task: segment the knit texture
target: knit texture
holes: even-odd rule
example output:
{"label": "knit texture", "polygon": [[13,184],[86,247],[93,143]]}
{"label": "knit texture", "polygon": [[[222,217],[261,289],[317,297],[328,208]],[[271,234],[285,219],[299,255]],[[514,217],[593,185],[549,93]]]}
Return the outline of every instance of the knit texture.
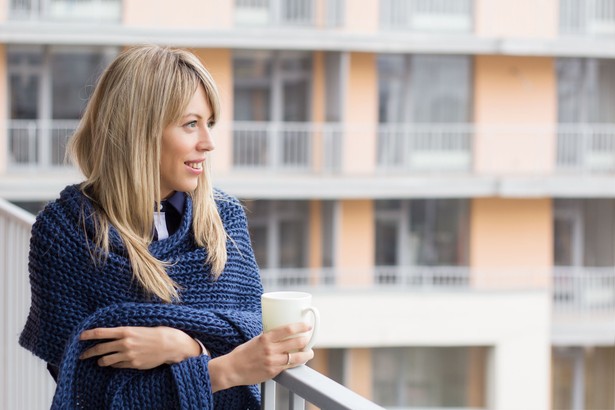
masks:
{"label": "knit texture", "polygon": [[231,239],[227,241],[228,260],[223,272],[217,280],[212,279],[210,267],[205,264],[207,252],[196,245],[192,232],[192,201],[187,197],[182,222],[177,232],[166,239],[151,243],[150,250],[158,259],[169,262],[168,274],[180,287],[180,302],[167,304],[147,297],[133,278],[126,252],[118,232],[112,226],[109,233],[110,251],[103,263],[94,261],[92,254],[96,254],[94,235],[93,207],[77,186],[69,186],[38,215],[32,230],[29,260],[30,280],[32,295],[30,312],[19,343],[42,359],[60,368],[52,409],[260,409],[260,398],[257,386],[240,386],[212,394],[208,370],[209,356],[196,357],[171,365],[163,365],[151,370],[117,369],[97,366],[96,359],[79,360],[79,355],[94,343],[78,341],[83,330],[99,327],[134,326],[168,326],[182,330],[203,342],[213,357],[229,353],[232,349],[258,335],[262,330],[260,315],[260,298],[262,288],[247,229],[245,214],[239,202],[216,190],[216,203],[227,233]]}

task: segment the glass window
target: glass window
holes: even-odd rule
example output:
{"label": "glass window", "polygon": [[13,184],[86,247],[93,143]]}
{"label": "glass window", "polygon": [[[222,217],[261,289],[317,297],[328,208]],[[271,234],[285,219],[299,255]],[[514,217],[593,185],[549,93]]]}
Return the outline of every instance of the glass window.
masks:
{"label": "glass window", "polygon": [[52,102],[52,119],[76,119],[80,118],[93,89],[98,77],[106,66],[107,62],[106,56],[99,52],[60,51],[51,53]]}
{"label": "glass window", "polygon": [[379,114],[381,123],[396,123],[400,122],[425,123],[464,123],[470,121],[471,109],[471,59],[467,56],[385,55],[381,55],[378,59],[379,93]]}
{"label": "glass window", "polygon": [[306,201],[274,201],[259,200],[246,202],[249,229],[256,258],[260,267],[264,269],[289,268],[303,268],[307,265],[308,223],[308,207]]}
{"label": "glass window", "polygon": [[571,266],[604,267],[615,266],[615,258],[613,250],[615,246],[615,200],[609,199],[555,199],[554,204],[554,262],[556,266]]}
{"label": "glass window", "polygon": [[487,359],[488,347],[407,347],[405,348],[385,348],[373,349],[373,383],[374,401],[381,406],[406,408],[415,407],[432,407],[477,408],[486,407]]}
{"label": "glass window", "polygon": [[378,266],[396,265],[401,266],[468,266],[469,218],[468,200],[463,199],[418,199],[401,201],[376,201],[376,232],[375,259]]}
{"label": "glass window", "polygon": [[615,123],[615,60],[599,59],[560,58],[556,62],[558,95],[558,122],[563,123]]}

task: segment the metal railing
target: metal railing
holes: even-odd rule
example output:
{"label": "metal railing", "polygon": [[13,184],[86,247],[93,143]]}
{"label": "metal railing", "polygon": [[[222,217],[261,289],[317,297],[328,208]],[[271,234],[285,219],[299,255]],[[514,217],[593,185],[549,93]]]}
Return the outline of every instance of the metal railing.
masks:
{"label": "metal railing", "polygon": [[343,130],[339,124],[320,124],[297,122],[234,122],[232,126],[233,166],[236,170],[246,169],[251,170],[315,172],[334,172],[340,169],[341,145]]}
{"label": "metal railing", "polygon": [[380,0],[380,24],[382,29],[387,30],[457,32],[471,32],[473,27],[473,0]]}
{"label": "metal railing", "polygon": [[554,312],[560,314],[615,314],[615,267],[555,267],[553,274],[553,300]]}
{"label": "metal railing", "polygon": [[66,149],[67,141],[74,132],[78,124],[78,120],[57,120],[53,121],[35,120],[10,120],[7,132],[7,152],[9,169],[28,169],[47,170],[53,168],[62,168],[69,165],[66,161]]}
{"label": "metal railing", "polygon": [[615,172],[615,125],[611,124],[559,124],[557,134],[557,166],[559,170],[564,171],[603,172]]}
{"label": "metal railing", "polygon": [[[478,136],[483,151],[494,150],[504,154],[491,155],[481,174],[488,175],[503,171],[501,161],[502,155],[509,156],[515,160],[540,162],[543,167],[546,159],[539,155],[549,155],[548,161],[556,160],[550,172],[583,174],[588,173],[615,173],[615,124],[554,124],[550,126],[512,125],[497,126],[468,124],[380,124],[376,132],[368,131],[371,127],[350,124],[297,122],[235,122],[216,126],[214,132],[230,132],[232,140],[232,172],[250,171],[289,172],[317,175],[343,172],[342,149],[345,140],[366,132],[374,132],[376,173],[457,172],[474,173],[474,153]],[[8,171],[30,170],[73,169],[65,157],[66,143],[77,127],[78,121],[10,120],[6,131]],[[527,150],[533,143],[545,150],[532,159]],[[555,148],[550,146],[552,139],[556,140]]]}
{"label": "metal railing", "polygon": [[377,148],[377,161],[378,171],[470,171],[472,167],[472,145],[474,133],[474,127],[470,124],[426,124],[422,125],[414,124],[383,124],[378,127]]}
{"label": "metal railing", "polygon": [[560,21],[559,25],[560,29],[560,34],[567,35],[594,36],[615,36],[615,1],[611,0],[560,0]]}
{"label": "metal railing", "polygon": [[276,410],[276,383],[290,390],[288,405],[281,408],[292,410],[305,409],[306,400],[322,409],[333,410],[383,410],[383,408],[357,394],[305,365],[282,372],[273,380],[261,384],[262,404],[262,410]]}
{"label": "metal railing", "polygon": [[344,0],[235,0],[235,20],[238,25],[247,26],[267,26],[271,27],[288,26],[330,28],[343,26],[344,14]]}
{"label": "metal railing", "polygon": [[30,290],[27,266],[31,225],[35,218],[30,214],[0,198],[0,291],[2,296],[0,300],[0,316],[2,323],[0,341],[0,409],[40,409],[49,408],[55,387],[55,383],[49,375],[42,361],[18,345],[18,337],[26,320],[30,303]]}
{"label": "metal railing", "polygon": [[94,21],[101,22],[119,22],[121,18],[122,0],[9,0],[9,18],[17,20],[23,20],[74,21],[78,22],[84,20],[90,22]]}
{"label": "metal railing", "polygon": [[390,289],[421,292],[492,290],[512,290],[545,289],[549,286],[548,270],[533,268],[490,269],[474,268],[466,266],[418,266],[377,266],[372,268],[356,269],[323,268],[319,269],[299,268],[261,269],[261,280],[266,291],[293,289],[329,290],[355,290],[359,289],[382,290]]}

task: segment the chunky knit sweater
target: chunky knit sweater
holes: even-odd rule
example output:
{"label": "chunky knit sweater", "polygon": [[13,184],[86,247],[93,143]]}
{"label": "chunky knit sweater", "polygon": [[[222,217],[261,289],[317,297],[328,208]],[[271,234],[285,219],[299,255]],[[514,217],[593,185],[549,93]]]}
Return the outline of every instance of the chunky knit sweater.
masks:
{"label": "chunky knit sweater", "polygon": [[79,355],[94,343],[78,341],[83,330],[99,327],[134,326],[168,326],[182,330],[203,342],[213,357],[225,354],[261,332],[260,299],[262,288],[247,229],[245,214],[238,201],[218,191],[216,203],[227,233],[231,239],[227,241],[228,262],[218,280],[212,280],[209,266],[205,265],[206,250],[196,246],[192,232],[192,201],[187,198],[182,222],[177,232],[164,240],[152,242],[150,250],[158,259],[169,262],[168,274],[180,287],[180,303],[166,304],[148,298],[133,278],[126,252],[118,232],[112,226],[109,233],[110,251],[104,262],[95,262],[91,255],[95,253],[93,207],[77,186],[69,186],[38,215],[32,230],[29,261],[32,296],[30,312],[19,343],[47,362],[60,368],[52,409],[260,409],[260,398],[257,386],[240,386],[212,394],[208,370],[209,356],[194,357],[172,365],[163,365],[151,370],[118,369],[97,366],[95,358],[80,361]]}

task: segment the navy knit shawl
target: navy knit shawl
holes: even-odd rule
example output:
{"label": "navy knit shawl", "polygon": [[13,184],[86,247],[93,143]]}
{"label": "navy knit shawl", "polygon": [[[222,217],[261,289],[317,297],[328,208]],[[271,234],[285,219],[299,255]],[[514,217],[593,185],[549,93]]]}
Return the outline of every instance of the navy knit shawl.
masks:
{"label": "navy knit shawl", "polygon": [[97,366],[96,359],[79,360],[80,354],[94,343],[78,341],[79,335],[83,330],[98,327],[135,326],[170,326],[184,331],[202,341],[214,357],[228,353],[236,346],[258,335],[262,330],[260,315],[260,298],[262,288],[247,229],[245,213],[237,200],[216,190],[216,201],[225,229],[232,240],[227,241],[228,261],[222,274],[216,281],[212,279],[209,266],[205,265],[206,251],[196,246],[192,232],[192,201],[187,198],[182,222],[177,232],[166,239],[151,243],[150,250],[158,259],[169,262],[168,274],[180,287],[180,302],[169,304],[147,298],[133,278],[126,252],[119,235],[112,226],[109,233],[110,251],[105,263],[94,263],[91,255],[95,250],[94,238],[93,207],[77,186],[69,186],[38,215],[32,230],[29,260],[30,279],[32,294],[30,313],[19,341],[21,345],[42,359],[60,368],[52,409],[260,409],[260,398],[257,386],[240,386],[212,394],[208,370],[209,356],[194,357],[172,365],[163,365],[151,370],[117,369]]}

